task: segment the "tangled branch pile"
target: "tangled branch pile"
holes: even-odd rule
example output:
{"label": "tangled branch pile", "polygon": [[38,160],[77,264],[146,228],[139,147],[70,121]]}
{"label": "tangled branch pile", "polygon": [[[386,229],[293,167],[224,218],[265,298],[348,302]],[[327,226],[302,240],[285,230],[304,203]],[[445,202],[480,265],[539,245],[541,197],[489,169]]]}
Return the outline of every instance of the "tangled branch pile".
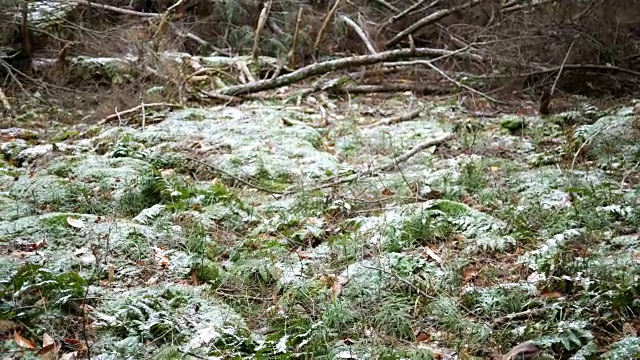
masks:
{"label": "tangled branch pile", "polygon": [[[591,96],[626,95],[637,91],[640,75],[640,10],[633,0],[455,0],[292,1],[269,1],[159,0],[44,1],[2,0],[0,16],[1,72],[7,76],[4,87],[9,83],[36,81],[70,87],[106,78],[84,68],[78,75],[78,57],[110,57],[126,61],[130,75],[127,80],[146,81],[152,79],[172,86],[180,102],[191,99],[241,100],[240,96],[294,84],[313,77],[322,77],[318,83],[303,91],[302,95],[318,91],[347,92],[413,91],[434,95],[464,91],[500,104],[499,97],[516,93],[536,99],[542,96],[541,111],[547,111],[546,106],[554,91]],[[213,66],[211,54],[215,54],[218,64]],[[114,83],[114,76],[107,76],[107,83]],[[168,66],[167,60],[179,60]],[[195,56],[208,57],[207,62]]]}

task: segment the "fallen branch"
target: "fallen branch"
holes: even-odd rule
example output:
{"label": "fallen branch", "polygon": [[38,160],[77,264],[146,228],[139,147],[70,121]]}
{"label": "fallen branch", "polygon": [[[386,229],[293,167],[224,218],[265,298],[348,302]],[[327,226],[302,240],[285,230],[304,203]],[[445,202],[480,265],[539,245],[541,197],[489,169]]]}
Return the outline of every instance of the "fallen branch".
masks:
{"label": "fallen branch", "polygon": [[530,317],[539,315],[544,313],[548,310],[545,308],[533,308],[535,309],[530,309],[516,313],[509,314],[505,316],[494,319],[493,323],[490,325],[493,327],[498,326],[513,320],[518,320]]}
{"label": "fallen branch", "polygon": [[373,2],[375,2],[384,7],[392,11],[397,12],[400,10],[384,0],[373,0]]}
{"label": "fallen branch", "polygon": [[506,14],[517,11],[532,8],[543,5],[549,3],[559,1],[557,0],[543,0],[539,1],[529,1],[525,2],[522,4],[512,4],[508,6],[503,6],[501,10],[502,13]]}
{"label": "fallen branch", "polygon": [[190,39],[196,42],[202,46],[206,47],[213,50],[218,53],[225,56],[231,57],[234,55],[229,52],[225,50],[219,48],[213,45],[209,42],[205,40],[190,32],[184,30],[179,27],[173,23],[169,23],[171,30],[173,30],[176,35]]}
{"label": "fallen branch", "polygon": [[365,128],[369,128],[384,125],[389,125],[396,124],[402,122],[411,120],[419,116],[421,109],[416,109],[416,110],[397,116],[382,119],[371,124],[364,125]]}
{"label": "fallen branch", "polygon": [[231,178],[236,181],[252,188],[265,192],[272,194],[283,194],[280,192],[264,188],[242,179],[231,174],[221,169],[216,166],[197,159],[191,157],[185,156],[185,159],[194,162],[198,164],[209,168],[219,173]]}
{"label": "fallen branch", "polygon": [[[418,48],[416,49],[404,49],[392,50],[370,55],[362,55],[315,63],[279,77],[271,79],[261,80],[246,84],[230,86],[219,90],[219,93],[225,95],[240,95],[253,93],[277,88],[295,83],[316,75],[320,75],[331,71],[335,71],[353,67],[377,64],[382,62],[399,60],[405,58],[411,57],[432,56],[449,56],[456,52],[442,49],[424,48]],[[483,59],[479,56],[460,52],[455,55],[458,56],[479,61]]]}
{"label": "fallen branch", "polygon": [[400,92],[411,91],[417,94],[426,95],[442,95],[449,94],[454,90],[453,88],[437,87],[426,85],[423,83],[393,83],[389,84],[375,84],[353,85],[347,85],[329,90],[329,92],[333,94],[362,94],[379,93]]}
{"label": "fallen branch", "polygon": [[[379,172],[388,171],[398,167],[402,163],[414,156],[421,151],[427,148],[440,145],[454,138],[455,134],[447,134],[440,137],[422,142],[416,145],[410,150],[402,155],[395,158],[383,165],[350,175],[346,177],[335,179],[329,179],[330,182],[311,187],[308,191],[313,191],[337,186],[338,185],[355,181],[355,180],[363,177],[367,177]],[[289,190],[282,193],[284,195],[293,194],[298,190]]]}
{"label": "fallen branch", "polygon": [[120,119],[121,116],[137,112],[141,110],[142,108],[161,107],[182,108],[182,105],[166,103],[148,103],[150,104],[145,104],[134,107],[127,110],[117,112],[99,121],[96,125],[100,126],[105,124],[115,119]]}
{"label": "fallen branch", "polygon": [[109,11],[126,15],[130,15],[144,17],[151,17],[158,18],[162,16],[162,14],[154,13],[147,13],[130,10],[108,5],[101,4],[99,3],[86,0],[72,0],[71,2],[90,7]]}
{"label": "fallen branch", "polygon": [[[624,74],[628,74],[636,77],[640,77],[640,72],[615,66],[592,64],[567,64],[562,67],[562,72],[594,71],[600,73],[614,73],[618,72]],[[560,66],[547,68],[524,73],[508,74],[477,75],[469,73],[460,73],[460,75],[476,79],[497,79],[526,78],[544,75],[552,75],[561,70]]]}

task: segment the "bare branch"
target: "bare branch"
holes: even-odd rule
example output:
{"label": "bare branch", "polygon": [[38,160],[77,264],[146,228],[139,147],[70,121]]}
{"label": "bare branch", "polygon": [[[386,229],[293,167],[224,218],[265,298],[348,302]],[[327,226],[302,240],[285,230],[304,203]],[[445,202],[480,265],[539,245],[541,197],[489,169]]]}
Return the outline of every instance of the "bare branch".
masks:
{"label": "bare branch", "polygon": [[[241,85],[230,86],[219,90],[219,93],[225,95],[240,95],[253,93],[276,88],[296,83],[313,76],[352,67],[371,65],[387,61],[393,61],[405,58],[425,56],[449,56],[454,52],[449,50],[426,48],[420,48],[416,49],[405,49],[393,50],[370,55],[363,55],[345,58],[312,64],[285,75],[273,79],[263,80]],[[456,56],[480,61],[482,58],[477,55],[460,52]]]}
{"label": "bare branch", "polygon": [[363,41],[365,45],[371,54],[375,54],[378,53],[371,42],[368,38],[363,29],[362,29],[352,20],[345,15],[342,15],[341,18],[345,23],[354,29],[354,30]]}
{"label": "bare branch", "polygon": [[477,5],[487,0],[472,0],[464,4],[453,8],[439,10],[424,18],[418,21],[404,30],[399,33],[385,44],[387,49],[397,44],[401,41],[406,37],[413,34],[428,25],[432,24],[453,13],[462,10],[463,10]]}

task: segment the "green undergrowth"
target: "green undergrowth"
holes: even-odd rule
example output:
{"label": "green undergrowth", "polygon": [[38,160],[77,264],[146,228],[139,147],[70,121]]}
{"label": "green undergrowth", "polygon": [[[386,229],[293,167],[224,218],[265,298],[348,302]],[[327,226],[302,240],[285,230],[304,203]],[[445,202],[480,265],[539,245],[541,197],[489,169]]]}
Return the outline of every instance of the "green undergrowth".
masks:
{"label": "green undergrowth", "polygon": [[[386,173],[325,189],[280,196],[256,188],[282,191],[301,184],[289,174],[262,167],[244,180],[200,168],[175,153],[158,154],[148,150],[156,140],[141,141],[121,133],[115,144],[105,143],[104,154],[122,179],[78,178],[78,157],[48,167],[56,192],[36,193],[25,187],[7,194],[11,200],[28,202],[39,225],[30,227],[19,221],[2,222],[1,243],[23,252],[21,237],[45,236],[49,246],[41,251],[49,256],[52,250],[85,251],[76,257],[98,256],[95,268],[50,256],[45,267],[22,264],[30,261],[15,256],[1,267],[11,273],[1,282],[2,320],[20,321],[30,329],[21,334],[40,341],[46,326],[60,330],[78,300],[95,290],[89,337],[94,352],[118,358],[332,359],[336,358],[437,359],[455,355],[462,359],[498,358],[519,342],[532,341],[541,349],[540,359],[631,359],[640,355],[639,324],[640,193],[636,188],[637,138],[632,138],[635,115],[627,109],[607,113],[586,106],[575,112],[546,118],[513,116],[503,118],[461,121],[453,127],[459,138],[427,160],[413,159],[402,174]],[[352,119],[333,130],[343,160],[355,161],[366,139]],[[374,155],[398,155],[402,148],[391,127],[375,141]],[[120,220],[113,229],[106,229],[105,214]],[[70,226],[68,217],[85,221],[85,227]],[[321,139],[308,138],[316,151],[323,147]],[[37,219],[37,211],[48,212],[52,213]],[[196,117],[186,120],[201,123],[207,120]],[[80,187],[64,187],[75,181]]]}

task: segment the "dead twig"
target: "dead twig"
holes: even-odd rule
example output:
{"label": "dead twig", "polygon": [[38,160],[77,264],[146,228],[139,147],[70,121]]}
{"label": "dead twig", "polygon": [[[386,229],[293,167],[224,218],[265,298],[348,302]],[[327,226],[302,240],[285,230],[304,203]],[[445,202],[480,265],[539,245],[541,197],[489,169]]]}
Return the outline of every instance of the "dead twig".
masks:
{"label": "dead twig", "polygon": [[[361,177],[367,177],[379,172],[389,171],[397,167],[421,151],[427,148],[440,145],[454,138],[455,134],[447,134],[440,137],[422,142],[416,145],[410,150],[402,155],[395,158],[383,165],[376,167],[341,178],[333,179],[329,179],[327,183],[314,186],[309,189],[311,191],[334,187],[341,184],[352,182]],[[290,190],[283,193],[284,194],[293,194],[296,190]]]}
{"label": "dead twig", "polygon": [[268,189],[251,183],[251,182],[244,180],[225,171],[221,169],[216,166],[197,159],[191,157],[185,156],[185,159],[196,163],[205,167],[207,167],[219,173],[231,178],[236,181],[252,188],[271,194],[283,194],[283,192]]}
{"label": "dead twig", "polygon": [[403,114],[393,117],[385,118],[370,124],[365,125],[364,127],[369,128],[384,125],[389,125],[396,124],[402,122],[411,120],[419,116],[421,109],[416,109],[416,110]]}
{"label": "dead twig", "polygon": [[[407,8],[401,12],[391,17],[385,22],[381,28],[381,30],[386,27],[396,22],[402,18],[406,16],[425,3],[428,0],[421,0]],[[439,0],[432,1],[423,11],[437,5],[441,1]]]}
{"label": "dead twig", "polygon": [[303,7],[300,7],[297,15],[294,33],[290,50],[287,57],[288,59],[288,66],[294,69],[295,65],[295,51],[297,46],[298,38],[299,33],[302,19]]}
{"label": "dead twig", "polygon": [[570,45],[561,64],[553,84],[551,88],[549,96],[552,98],[554,94],[556,87],[566,63],[567,60],[575,43],[575,39]]}
{"label": "dead twig", "polygon": [[345,15],[342,15],[341,18],[347,25],[354,29],[354,30],[364,43],[367,48],[371,54],[377,54],[378,52],[373,45],[367,36],[362,28],[355,23],[355,22]]}
{"label": "dead twig", "polygon": [[254,41],[252,51],[252,57],[255,61],[258,55],[260,35],[269,15],[272,3],[272,0],[270,0],[266,3],[265,3],[261,11],[257,26],[256,27],[254,37]]}
{"label": "dead twig", "polygon": [[435,299],[435,297],[428,294],[419,288],[408,280],[400,276],[393,272],[384,269],[366,265],[362,264],[362,267],[372,270],[375,270],[387,275],[389,275],[408,286],[418,293],[418,294],[427,299]]}
{"label": "dead twig", "polygon": [[321,27],[316,37],[313,48],[314,52],[314,56],[317,57],[319,52],[319,46],[325,31],[330,21],[333,17],[337,10],[341,0],[336,0],[332,7],[326,15],[324,19]]}
{"label": "dead twig", "polygon": [[442,19],[447,16],[456,12],[457,12],[477,5],[487,0],[473,0],[455,7],[439,10],[424,18],[416,22],[399,33],[386,43],[384,47],[389,48],[395,46],[406,37],[415,33],[419,30]]}
{"label": "dead twig", "polygon": [[121,116],[130,114],[135,113],[141,110],[142,108],[161,107],[182,108],[182,105],[167,103],[149,103],[147,104],[139,105],[124,111],[117,111],[114,114],[110,115],[96,123],[97,126],[101,126],[115,119],[121,119]]}
{"label": "dead twig", "polygon": [[157,18],[162,16],[162,14],[152,13],[147,13],[130,10],[108,5],[86,0],[71,0],[70,2],[76,3],[82,5],[94,8],[96,8],[126,15],[130,15],[144,17],[152,17]]}
{"label": "dead twig", "polygon": [[540,315],[546,312],[548,310],[545,308],[536,308],[534,309],[530,309],[516,313],[511,314],[494,319],[493,323],[490,325],[493,327],[499,326],[513,320],[518,320]]}
{"label": "dead twig", "polygon": [[443,71],[434,65],[429,61],[420,61],[425,65],[431,68],[438,73],[443,77],[449,81],[460,87],[480,96],[489,100],[497,104],[510,105],[509,103],[498,100],[467,85],[463,84],[456,80],[452,78]]}
{"label": "dead twig", "polygon": [[333,94],[362,94],[381,93],[400,92],[411,91],[418,94],[427,95],[442,95],[451,94],[454,90],[453,88],[437,87],[432,86],[421,83],[392,83],[388,84],[367,84],[363,85],[351,84],[330,89],[329,92]]}

